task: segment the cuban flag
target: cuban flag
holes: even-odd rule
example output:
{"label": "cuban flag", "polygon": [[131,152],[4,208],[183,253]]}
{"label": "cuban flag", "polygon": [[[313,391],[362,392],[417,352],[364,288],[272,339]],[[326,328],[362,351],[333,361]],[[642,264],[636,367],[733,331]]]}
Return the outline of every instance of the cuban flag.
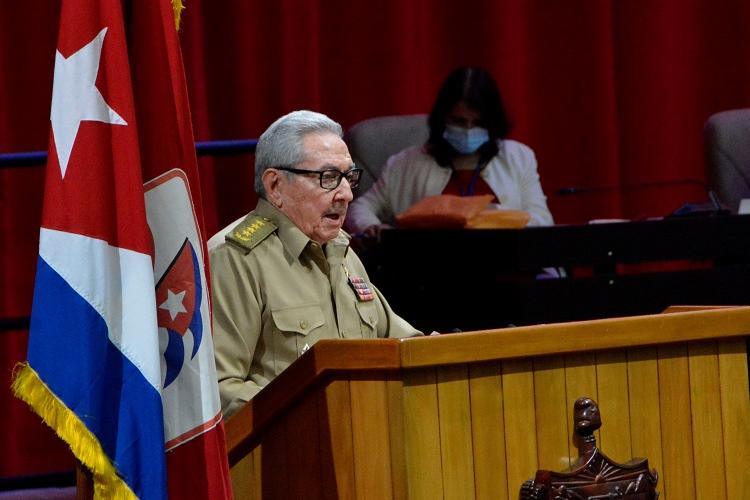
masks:
{"label": "cuban flag", "polygon": [[15,375],[14,390],[68,443],[78,459],[91,470],[98,498],[231,498],[231,493],[213,354],[200,195],[187,95],[173,9],[169,1],[63,0],[50,114],[51,127],[42,222],[27,362]]}

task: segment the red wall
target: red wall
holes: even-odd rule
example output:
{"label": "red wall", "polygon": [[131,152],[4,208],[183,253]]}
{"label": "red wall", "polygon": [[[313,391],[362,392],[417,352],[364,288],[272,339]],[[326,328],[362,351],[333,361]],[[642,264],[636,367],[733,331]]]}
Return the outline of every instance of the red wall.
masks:
{"label": "red wall", "polygon": [[[376,3],[339,0],[222,1],[190,0],[184,13],[181,34],[197,141],[256,137],[278,116],[294,109],[309,108],[327,113],[346,127],[371,116],[428,112],[438,85],[449,70],[458,65],[483,65],[492,71],[500,84],[515,126],[512,136],[530,145],[537,153],[542,180],[555,220],[563,223],[580,222],[597,217],[643,217],[664,215],[685,202],[706,199],[700,184],[669,183],[687,179],[706,180],[702,140],[702,125],[713,111],[750,106],[750,32],[750,4],[745,0],[595,0],[571,2],[536,0],[388,0]],[[59,3],[47,0],[0,3],[0,153],[47,149],[52,75]],[[29,312],[36,255],[43,175],[41,167],[0,171],[0,316],[26,316]],[[0,403],[6,425],[0,431],[0,477],[65,469],[72,465],[67,453],[6,389],[0,389]],[[252,188],[252,157],[200,160],[206,224],[209,234],[253,207],[255,198]],[[8,387],[12,365],[25,357],[25,332],[0,332],[0,387]],[[642,184],[664,181],[664,186],[566,197],[554,194],[562,187]]]}

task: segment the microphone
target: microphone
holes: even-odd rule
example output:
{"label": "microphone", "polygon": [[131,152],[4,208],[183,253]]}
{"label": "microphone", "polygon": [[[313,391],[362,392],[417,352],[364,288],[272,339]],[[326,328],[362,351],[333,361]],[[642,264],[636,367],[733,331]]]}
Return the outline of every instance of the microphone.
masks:
{"label": "microphone", "polygon": [[714,190],[709,188],[705,182],[697,179],[679,179],[675,180],[654,181],[625,185],[581,186],[575,186],[563,187],[557,191],[557,196],[564,196],[594,194],[612,191],[627,191],[655,187],[662,187],[680,185],[692,185],[699,186],[701,190],[707,193],[709,203],[686,203],[672,212],[666,217],[684,217],[707,216],[727,215],[731,213],[721,202]]}
{"label": "microphone", "polygon": [[706,192],[711,192],[705,182],[697,179],[678,179],[676,180],[652,181],[633,184],[615,185],[583,186],[570,186],[561,188],[555,193],[560,196],[566,196],[584,194],[592,194],[613,191],[628,191],[653,187],[662,187],[678,185],[696,185]]}

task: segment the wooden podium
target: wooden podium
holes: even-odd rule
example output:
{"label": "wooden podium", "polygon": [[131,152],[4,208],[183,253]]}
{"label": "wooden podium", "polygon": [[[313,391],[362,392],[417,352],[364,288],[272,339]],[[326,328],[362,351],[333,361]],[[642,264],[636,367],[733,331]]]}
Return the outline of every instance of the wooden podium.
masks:
{"label": "wooden podium", "polygon": [[661,499],[746,498],[750,495],[750,388],[748,381],[746,341],[750,331],[750,307],[702,310],[681,310],[668,314],[543,325],[400,340],[350,341],[320,341],[227,422],[226,431],[236,499],[313,499],[317,498],[428,499],[517,498],[520,486],[539,469],[563,470],[578,453],[571,443],[573,402],[581,395],[595,398],[607,423],[597,434],[598,445],[614,460],[624,462],[635,456],[646,457],[659,474]]}

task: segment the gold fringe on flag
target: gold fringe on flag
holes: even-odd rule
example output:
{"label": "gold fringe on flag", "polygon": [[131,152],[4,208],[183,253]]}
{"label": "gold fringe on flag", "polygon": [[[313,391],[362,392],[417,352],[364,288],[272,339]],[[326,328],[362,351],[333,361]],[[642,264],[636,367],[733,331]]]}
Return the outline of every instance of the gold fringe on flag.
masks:
{"label": "gold fringe on flag", "polygon": [[36,371],[26,363],[20,363],[16,366],[14,379],[11,386],[15,396],[27,403],[42,419],[50,427],[67,443],[79,461],[90,469],[94,478],[94,497],[104,499],[128,500],[138,498],[117,473],[110,460],[106,455],[97,439],[65,404],[55,396],[40,378]]}
{"label": "gold fringe on flag", "polygon": [[176,31],[179,31],[180,27],[182,10],[185,8],[182,0],[173,0],[171,1],[174,13],[174,17],[175,27]]}

